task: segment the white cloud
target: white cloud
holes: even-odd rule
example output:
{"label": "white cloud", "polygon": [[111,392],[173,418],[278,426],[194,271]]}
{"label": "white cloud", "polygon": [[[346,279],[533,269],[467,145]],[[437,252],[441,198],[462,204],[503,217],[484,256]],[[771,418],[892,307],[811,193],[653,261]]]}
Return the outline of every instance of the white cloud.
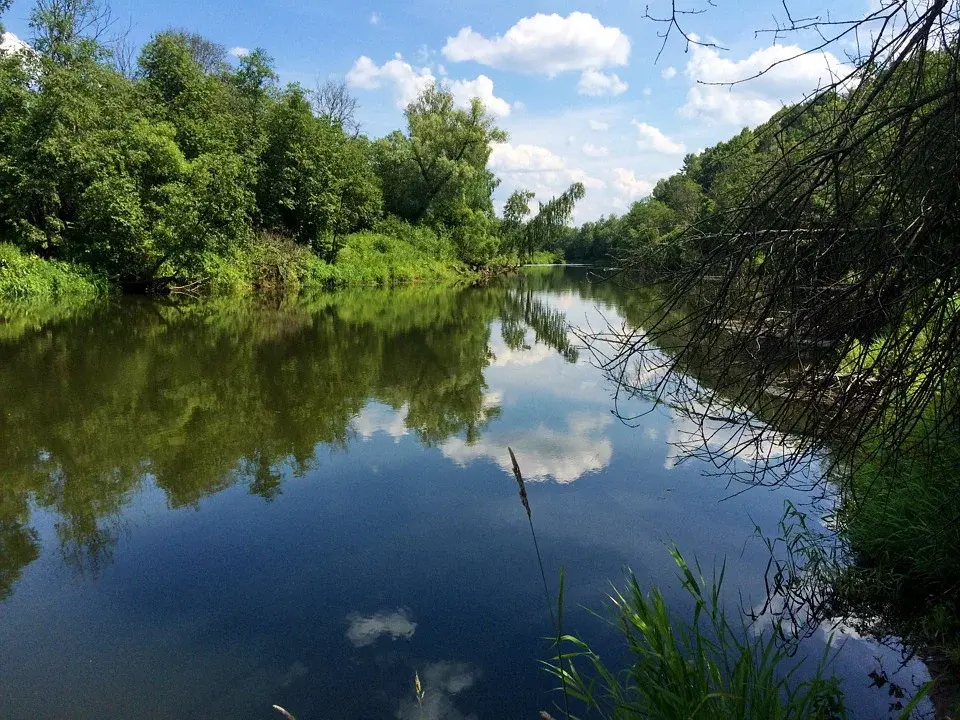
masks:
{"label": "white cloud", "polygon": [[[427,88],[434,84],[437,80],[430,68],[426,66],[417,69],[403,59],[401,54],[397,53],[394,58],[379,66],[367,56],[360,56],[346,75],[347,83],[354,88],[369,90],[378,89],[385,85],[393,87],[396,106],[402,110]],[[479,97],[491,113],[501,117],[509,115],[511,111],[510,103],[494,94],[494,85],[492,80],[483,74],[472,80],[454,80],[447,83],[458,106],[468,107],[473,97]]]}
{"label": "white cloud", "polygon": [[347,639],[357,648],[373,645],[382,636],[389,635],[392,640],[404,639],[408,640],[412,638],[418,624],[411,621],[408,611],[401,608],[395,612],[387,613],[378,613],[371,616],[362,616],[354,613],[347,618],[349,625],[346,635]]}
{"label": "white cloud", "polygon": [[599,121],[591,119],[588,123],[589,128],[594,131],[605,131],[609,129],[609,125],[607,122]]}
{"label": "white cloud", "polygon": [[12,56],[18,56],[24,69],[28,71],[31,76],[38,78],[41,71],[41,66],[39,62],[39,54],[27,43],[23,41],[13,33],[5,32],[0,37],[0,57],[5,55]]}
{"label": "white cloud", "polygon": [[628,89],[628,85],[615,74],[607,74],[594,69],[586,69],[581,75],[577,88],[579,94],[591,96],[620,95]]}
{"label": "white cloud", "polygon": [[250,54],[250,50],[247,48],[238,46],[232,48],[228,51],[230,55],[237,58],[241,58],[246,56]]}
{"label": "white cloud", "polygon": [[612,443],[601,433],[612,421],[609,414],[573,413],[567,417],[566,430],[560,431],[542,425],[537,428],[486,433],[478,442],[471,445],[461,438],[450,438],[441,445],[442,454],[462,466],[479,459],[493,460],[506,474],[512,474],[512,466],[507,450],[508,443],[515,450],[525,478],[530,481],[540,481],[550,479],[563,484],[573,482],[588,473],[601,470],[608,465],[612,457]]}
{"label": "white cloud", "polygon": [[372,25],[377,25],[381,22],[381,17],[378,12],[374,12],[370,15],[369,22]]}
{"label": "white cloud", "polygon": [[508,347],[498,350],[495,354],[495,358],[491,364],[492,367],[505,367],[509,366],[518,367],[523,367],[535,365],[547,360],[556,354],[548,346],[541,344],[537,344],[527,349],[512,349]]}
{"label": "white cloud", "polygon": [[671,79],[677,75],[677,71],[675,67],[669,66],[663,70],[661,74],[664,79]]}
{"label": "white cloud", "polygon": [[647,87],[643,89],[643,94],[646,98],[652,95],[652,89],[649,87]]}
{"label": "white cloud", "polygon": [[424,67],[417,70],[398,56],[386,62],[381,66],[377,66],[368,56],[360,56],[345,77],[350,87],[369,90],[377,89],[386,84],[393,86],[396,107],[403,109],[426,89],[435,83],[436,79],[428,67]]}
{"label": "white cloud", "polygon": [[744,464],[739,470],[752,474],[762,472],[766,467],[796,456],[801,452],[799,438],[773,429],[753,420],[751,415],[742,408],[707,407],[697,401],[693,401],[698,411],[702,410],[704,415],[710,415],[702,423],[691,419],[691,415],[674,414],[667,435],[667,443],[671,450],[664,463],[664,468],[670,470],[687,456],[700,457],[709,456],[718,460],[735,459]]}
{"label": "white cloud", "polygon": [[513,145],[508,142],[498,144],[493,147],[490,158],[490,165],[492,169],[508,172],[520,172],[564,169],[565,163],[563,159],[546,148],[527,144]]}
{"label": "white cloud", "polygon": [[639,198],[647,195],[653,190],[653,184],[645,180],[637,178],[634,171],[624,168],[613,168],[614,179],[613,186],[619,194],[628,198]]}
{"label": "white cloud", "polygon": [[[733,125],[754,125],[765,121],[785,104],[797,102],[814,90],[850,73],[852,69],[830,53],[813,53],[805,56],[802,49],[795,45],[776,45],[756,51],[741,61],[722,57],[715,48],[692,46],[690,59],[684,71],[691,84],[685,103],[678,113],[687,118],[703,118]],[[768,69],[763,75],[755,76]]]}
{"label": "white cloud", "polygon": [[490,159],[490,168],[504,180],[505,190],[510,190],[521,186],[533,191],[538,197],[544,199],[562,193],[572,182],[580,182],[588,189],[603,189],[607,184],[583,169],[569,166],[567,159],[556,154],[547,148],[530,144],[520,144],[502,143],[494,146]]}
{"label": "white cloud", "polygon": [[685,146],[681,143],[673,141],[657,128],[646,123],[633,120],[632,123],[638,130],[639,138],[637,142],[638,148],[645,151],[652,151],[667,154],[681,154],[685,152]]}
{"label": "white cloud", "polygon": [[553,76],[562,72],[583,70],[626,65],[630,54],[630,39],[618,28],[605,26],[589,13],[573,12],[565,18],[557,14],[539,14],[521,19],[502,36],[487,38],[468,27],[462,28],[455,37],[448,38],[443,50],[443,55],[453,62],[474,61],[492,67]]}
{"label": "white cloud", "polygon": [[583,154],[589,157],[606,157],[609,153],[609,149],[605,146],[598,146],[588,143],[583,145],[582,150]]}
{"label": "white cloud", "polygon": [[468,106],[473,98],[477,97],[482,101],[487,109],[494,115],[503,117],[509,115],[511,111],[511,104],[505,100],[494,95],[494,83],[488,76],[480,74],[475,80],[456,80],[450,83],[449,87],[457,103],[462,106]]}

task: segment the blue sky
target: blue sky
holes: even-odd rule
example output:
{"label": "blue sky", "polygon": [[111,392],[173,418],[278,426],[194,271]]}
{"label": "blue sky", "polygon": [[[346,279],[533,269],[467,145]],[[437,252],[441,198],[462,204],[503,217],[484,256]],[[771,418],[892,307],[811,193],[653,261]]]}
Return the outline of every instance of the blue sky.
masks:
{"label": "blue sky", "polygon": [[[578,180],[587,185],[587,196],[575,215],[578,222],[625,211],[632,202],[648,194],[656,180],[680,168],[684,153],[696,151],[734,135],[741,127],[761,123],[784,102],[796,101],[842,67],[843,48],[785,63],[765,77],[732,88],[705,84],[743,79],[778,59],[793,57],[811,38],[790,37],[773,46],[771,36],[754,34],[784,14],[779,0],[752,0],[738,4],[716,0],[716,8],[695,0],[687,7],[704,7],[707,13],[686,17],[687,31],[715,41],[725,49],[687,47],[679,36],[671,39],[657,63],[662,27],[643,17],[647,5],[641,0],[470,1],[424,0],[388,3],[378,0],[307,2],[303,0],[168,0],[148,3],[114,0],[113,11],[125,23],[130,19],[134,41],[142,43],[158,30],[174,26],[198,32],[234,50],[264,47],[274,57],[281,80],[312,86],[319,79],[345,77],[358,98],[364,133],[376,137],[403,126],[401,105],[434,78],[448,82],[461,102],[479,94],[497,114],[511,140],[495,150],[490,163],[503,181],[496,198],[501,201],[515,187],[528,187],[544,199]],[[16,0],[4,20],[8,30],[27,40],[31,0]],[[789,7],[795,17],[839,8],[804,0]],[[850,16],[867,11],[866,0],[855,0],[841,6]],[[664,14],[670,4],[661,0],[650,3],[650,14]]]}

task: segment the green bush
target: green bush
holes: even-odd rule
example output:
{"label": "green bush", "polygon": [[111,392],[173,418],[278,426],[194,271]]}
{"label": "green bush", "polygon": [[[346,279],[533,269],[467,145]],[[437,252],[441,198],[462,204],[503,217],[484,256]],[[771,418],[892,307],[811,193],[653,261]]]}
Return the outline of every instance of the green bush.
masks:
{"label": "green bush", "polygon": [[442,260],[417,248],[401,238],[375,233],[359,233],[346,237],[334,263],[328,264],[318,259],[307,268],[303,282],[305,289],[329,287],[367,285],[380,286],[417,282],[437,282],[454,279],[463,269],[459,264],[451,260]]}
{"label": "green bush", "polygon": [[105,279],[96,275],[84,266],[61,261],[45,260],[36,256],[23,253],[12,245],[0,243],[0,300],[54,300],[64,297],[95,297],[106,292],[107,286]]}
{"label": "green bush", "polygon": [[402,240],[417,250],[438,259],[453,261],[456,257],[456,252],[451,239],[448,235],[437,232],[431,228],[423,225],[415,226],[394,216],[388,216],[374,225],[372,232],[376,234],[385,235]]}

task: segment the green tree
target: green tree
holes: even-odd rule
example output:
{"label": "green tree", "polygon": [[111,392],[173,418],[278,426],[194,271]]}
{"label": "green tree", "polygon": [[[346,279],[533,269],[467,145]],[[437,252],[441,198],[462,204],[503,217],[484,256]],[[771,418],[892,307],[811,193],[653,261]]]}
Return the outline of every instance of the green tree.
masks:
{"label": "green tree", "polygon": [[522,248],[522,230],[528,217],[531,213],[529,203],[536,196],[533,192],[519,187],[511,193],[504,205],[501,227],[501,234],[503,246],[510,251],[520,252]]}
{"label": "green tree", "polygon": [[532,218],[524,229],[523,236],[523,250],[528,257],[537,250],[545,249],[569,221],[577,202],[585,196],[585,189],[582,183],[574,182],[566,191],[544,203],[540,203],[538,213]]}
{"label": "green tree", "polygon": [[688,224],[695,222],[699,217],[703,208],[704,198],[703,188],[694,180],[682,174],[678,173],[657,182],[652,193],[652,197],[674,212],[679,221]]}
{"label": "green tree", "polygon": [[315,116],[302,88],[292,85],[270,109],[265,120],[266,147],[262,156],[257,196],[263,224],[267,229],[293,235],[297,240],[312,247],[331,260],[338,249],[338,237],[371,225],[381,213],[379,186],[369,160],[365,141],[347,137],[339,125],[333,125]]}
{"label": "green tree", "polygon": [[406,110],[408,134],[396,132],[375,143],[374,156],[377,170],[382,182],[385,210],[413,223],[426,222],[436,228],[446,228],[458,236],[462,259],[475,264],[484,262],[496,251],[496,241],[491,239],[493,209],[491,196],[499,181],[486,167],[494,143],[506,141],[506,133],[495,126],[493,117],[488,113],[479,99],[474,99],[468,109],[457,109],[452,94],[437,85],[426,89]]}

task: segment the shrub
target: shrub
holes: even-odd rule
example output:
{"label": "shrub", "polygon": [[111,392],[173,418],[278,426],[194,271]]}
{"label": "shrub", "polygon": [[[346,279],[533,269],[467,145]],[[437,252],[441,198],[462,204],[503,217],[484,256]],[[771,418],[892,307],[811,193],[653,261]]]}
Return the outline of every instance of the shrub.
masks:
{"label": "shrub", "polygon": [[107,284],[104,278],[96,275],[85,266],[61,261],[45,260],[36,256],[23,253],[12,245],[0,243],[0,300],[49,299],[58,299],[62,297],[94,297],[107,291]]}

